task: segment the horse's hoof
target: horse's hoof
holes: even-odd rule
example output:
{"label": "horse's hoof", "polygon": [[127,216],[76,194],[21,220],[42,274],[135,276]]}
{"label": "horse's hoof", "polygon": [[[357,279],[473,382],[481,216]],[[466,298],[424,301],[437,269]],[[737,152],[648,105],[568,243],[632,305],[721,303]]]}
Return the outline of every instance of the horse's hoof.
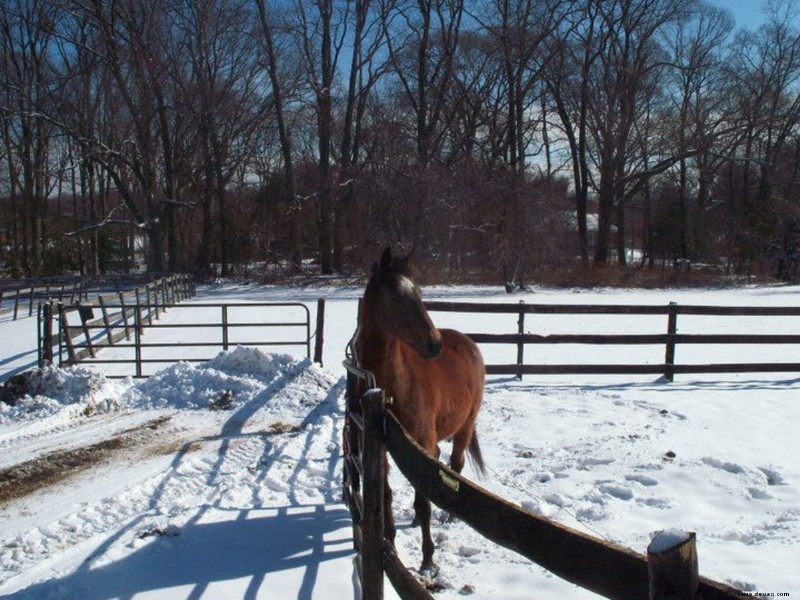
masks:
{"label": "horse's hoof", "polygon": [[422,578],[433,581],[439,572],[439,567],[433,563],[428,564],[423,564],[420,568],[419,572]]}

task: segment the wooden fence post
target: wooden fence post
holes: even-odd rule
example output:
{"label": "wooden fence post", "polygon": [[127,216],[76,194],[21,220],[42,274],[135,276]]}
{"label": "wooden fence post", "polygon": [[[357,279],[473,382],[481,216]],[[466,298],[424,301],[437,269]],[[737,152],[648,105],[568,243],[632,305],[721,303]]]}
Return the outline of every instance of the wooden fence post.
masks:
{"label": "wooden fence post", "polygon": [[127,340],[130,340],[130,335],[127,310],[125,304],[123,291],[118,293],[119,299],[125,334]]}
{"label": "wooden fence post", "polygon": [[677,323],[678,307],[676,302],[670,302],[668,309],[667,339],[665,355],[665,363],[664,378],[670,382],[674,381],[675,342],[675,338],[677,331]]}
{"label": "wooden fence post", "polygon": [[[61,327],[61,335],[66,343],[69,360],[69,364],[76,364],[77,361],[72,338],[70,334],[68,321],[64,304],[59,302],[58,309]],[[79,303],[75,304],[79,306]]]}
{"label": "wooden fence post", "polygon": [[155,319],[158,321],[160,312],[159,305],[159,284],[157,280],[153,286],[153,299],[155,314]]}
{"label": "wooden fence post", "polygon": [[224,303],[221,308],[221,316],[222,338],[222,343],[223,351],[227,351],[229,346],[228,333],[228,306]]}
{"label": "wooden fence post", "polygon": [[20,288],[17,288],[16,290],[14,302],[13,320],[17,320],[18,314],[19,303],[20,293]]}
{"label": "wooden fence post", "polygon": [[[519,336],[524,335],[525,329],[525,313],[521,306],[524,305],[524,301],[520,300],[519,304],[521,305],[518,321],[518,332]],[[521,367],[524,363],[524,343],[520,336],[520,338],[517,344],[517,365]],[[523,377],[521,369],[517,374],[517,379],[521,381]]]}
{"label": "wooden fence post", "polygon": [[53,364],[53,301],[47,301],[42,306],[43,331],[42,340],[42,346],[40,362],[39,366],[42,367]]}
{"label": "wooden fence post", "polygon": [[111,326],[106,305],[102,295],[98,297],[98,301],[100,305],[102,314],[103,321],[106,332],[108,342],[109,346],[114,344],[113,336],[111,330]]}
{"label": "wooden fence post", "polygon": [[697,596],[699,584],[698,562],[696,547],[696,536],[694,532],[686,532],[675,530],[661,531],[656,535],[648,546],[647,553],[649,584],[649,600],[694,600]]}
{"label": "wooden fence post", "polygon": [[384,498],[384,475],[385,453],[383,425],[385,400],[383,390],[369,390],[362,398],[361,402],[364,419],[364,443],[362,451],[363,471],[363,512],[361,521],[362,543],[360,556],[362,579],[362,598],[366,600],[383,600],[383,549],[384,527],[383,502]]}
{"label": "wooden fence post", "polygon": [[134,345],[135,363],[136,377],[138,378],[142,377],[142,359],[141,344],[142,326],[143,328],[141,306],[138,302],[134,311]]}
{"label": "wooden fence post", "polygon": [[153,300],[151,298],[151,289],[150,284],[146,284],[145,287],[146,292],[147,312],[148,324],[152,326],[152,314],[153,308],[152,304]]}
{"label": "wooden fence post", "polygon": [[325,298],[319,298],[317,304],[316,327],[315,340],[314,361],[322,366],[323,364],[323,353],[324,331],[325,309]]}
{"label": "wooden fence post", "polygon": [[43,350],[44,346],[44,329],[43,325],[44,311],[43,303],[39,303],[37,310],[37,364],[40,369],[44,366]]}
{"label": "wooden fence post", "polygon": [[[91,334],[87,321],[87,313],[81,309],[81,303],[77,301],[76,306],[78,309],[81,322],[81,327],[86,341],[87,347],[92,358],[96,357],[92,341]],[[71,355],[70,360],[74,362],[75,361],[75,357]],[[70,338],[69,332],[67,330],[67,337]],[[63,312],[65,318],[66,318],[66,311]],[[66,323],[65,319],[64,323]]]}
{"label": "wooden fence post", "polygon": [[168,283],[166,278],[162,278],[160,282],[160,286],[162,297],[162,302],[163,310],[166,311],[166,309],[169,304],[169,294]]}

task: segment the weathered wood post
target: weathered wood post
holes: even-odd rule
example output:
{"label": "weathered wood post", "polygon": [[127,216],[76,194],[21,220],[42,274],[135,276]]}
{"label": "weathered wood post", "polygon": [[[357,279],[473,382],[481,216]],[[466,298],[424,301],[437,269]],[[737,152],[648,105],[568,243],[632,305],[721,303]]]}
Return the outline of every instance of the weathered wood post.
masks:
{"label": "weathered wood post", "polygon": [[228,329],[228,307],[225,303],[221,307],[221,323],[222,343],[223,351],[227,351],[229,347]]}
{"label": "weathered wood post", "polygon": [[[154,316],[157,321],[159,318],[160,311],[159,304],[159,283],[156,281],[153,285],[153,296],[152,300],[151,313],[154,312]],[[152,324],[152,320],[149,316],[150,324]]]}
{"label": "weathered wood post", "polygon": [[[517,343],[517,365],[521,367],[524,363],[524,343],[520,337],[525,333],[525,311],[523,310],[524,300],[519,300],[520,310],[518,314],[518,335],[520,336]],[[523,377],[521,369],[517,373],[517,379],[521,381]]]}
{"label": "weathered wood post", "polygon": [[138,302],[134,310],[134,343],[135,369],[136,377],[138,378],[142,377],[142,356],[141,339],[143,326],[142,317],[142,307]]}
{"label": "weathered wood post", "polygon": [[[76,364],[77,361],[72,338],[69,326],[65,307],[63,303],[59,303],[58,306],[59,317],[61,326],[61,333],[67,348],[69,364]],[[79,306],[79,303],[75,304]]]}
{"label": "weathered wood post", "polygon": [[[96,357],[92,341],[91,334],[88,323],[91,307],[83,307],[80,302],[76,302],[81,322],[81,326],[89,353],[92,358]],[[66,316],[66,311],[61,311],[65,318]],[[73,356],[69,356],[71,361],[75,360]],[[69,333],[67,329],[67,337],[71,337]],[[88,308],[88,311],[83,309]]]}
{"label": "weathered wood post", "polygon": [[317,303],[316,326],[315,340],[314,361],[322,366],[323,362],[324,325],[325,317],[325,298],[319,298]]}
{"label": "weathered wood post", "polygon": [[101,308],[102,317],[104,325],[106,332],[107,341],[109,346],[113,345],[114,341],[111,329],[111,326],[107,309],[104,299],[101,294],[98,298],[98,302]]}
{"label": "weathered wood post", "polygon": [[698,562],[696,547],[696,536],[694,532],[686,532],[678,530],[665,530],[657,533],[648,546],[647,553],[649,584],[649,600],[694,600],[697,596],[699,584]]}
{"label": "weathered wood post", "polygon": [[53,301],[48,301],[42,304],[42,325],[43,329],[42,340],[42,345],[40,357],[40,367],[53,364]]}
{"label": "weathered wood post", "polygon": [[361,403],[364,421],[364,443],[362,451],[363,471],[363,511],[361,523],[362,539],[361,554],[362,598],[366,600],[383,600],[383,558],[384,514],[383,515],[385,449],[383,437],[384,409],[385,400],[383,391],[379,389],[368,390],[362,398]]}
{"label": "weathered wood post", "polygon": [[151,299],[151,288],[150,284],[146,284],[145,288],[146,292],[147,312],[148,324],[152,325],[153,299]]}
{"label": "weathered wood post", "polygon": [[162,297],[162,303],[163,309],[165,312],[170,303],[169,296],[169,291],[167,278],[162,278],[160,282],[160,286]]}
{"label": "weathered wood post", "polygon": [[125,303],[124,296],[124,292],[119,292],[118,294],[123,322],[126,339],[130,341],[130,333],[128,319],[128,315]]}
{"label": "weathered wood post", "polygon": [[677,331],[677,323],[678,307],[676,302],[670,302],[668,309],[667,339],[665,355],[665,365],[664,378],[670,382],[674,381],[675,342],[675,338]]}
{"label": "weathered wood post", "polygon": [[15,292],[14,304],[13,319],[13,320],[17,320],[18,316],[19,301],[20,295],[20,288],[17,288]]}

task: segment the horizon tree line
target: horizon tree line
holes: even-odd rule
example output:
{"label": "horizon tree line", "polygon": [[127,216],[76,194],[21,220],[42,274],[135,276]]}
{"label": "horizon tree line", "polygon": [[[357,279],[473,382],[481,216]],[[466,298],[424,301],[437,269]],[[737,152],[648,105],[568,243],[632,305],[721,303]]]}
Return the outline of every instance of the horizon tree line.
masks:
{"label": "horizon tree line", "polygon": [[92,274],[133,268],[136,254],[144,255],[147,270],[229,275],[257,265],[296,274],[313,267],[324,274],[362,269],[384,244],[412,247],[425,267],[454,279],[487,272],[507,280],[530,279],[550,270],[608,264],[652,266],[690,261],[718,266],[730,273],[766,273],[791,282],[797,278],[800,249],[800,207],[795,190],[800,176],[800,35],[796,0],[770,0],[761,27],[736,29],[729,13],[700,0],[152,0],[7,0],[0,7],[0,266],[7,275]]}

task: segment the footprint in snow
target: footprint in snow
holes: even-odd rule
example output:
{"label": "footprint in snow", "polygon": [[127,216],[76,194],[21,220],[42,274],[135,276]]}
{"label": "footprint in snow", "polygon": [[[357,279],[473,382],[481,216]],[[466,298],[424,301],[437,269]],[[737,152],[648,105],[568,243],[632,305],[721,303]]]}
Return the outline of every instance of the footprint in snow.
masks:
{"label": "footprint in snow", "polygon": [[739,464],[728,462],[712,457],[704,457],[700,460],[705,464],[732,474],[741,474],[745,473],[745,468]]}
{"label": "footprint in snow", "polygon": [[749,494],[751,499],[756,500],[768,500],[774,498],[770,494],[763,490],[758,488],[752,487],[748,487],[747,490]]}
{"label": "footprint in snow", "polygon": [[648,487],[652,487],[658,485],[658,480],[650,476],[639,473],[635,474],[625,476],[626,481],[634,482],[638,483],[643,486]]}
{"label": "footprint in snow", "polygon": [[766,478],[766,482],[768,486],[779,485],[783,485],[784,481],[783,476],[777,471],[771,468],[759,467],[758,469],[763,473]]}
{"label": "footprint in snow", "polygon": [[626,486],[617,484],[608,483],[600,485],[598,489],[603,493],[609,495],[618,499],[627,501],[632,499],[634,495],[633,490]]}

